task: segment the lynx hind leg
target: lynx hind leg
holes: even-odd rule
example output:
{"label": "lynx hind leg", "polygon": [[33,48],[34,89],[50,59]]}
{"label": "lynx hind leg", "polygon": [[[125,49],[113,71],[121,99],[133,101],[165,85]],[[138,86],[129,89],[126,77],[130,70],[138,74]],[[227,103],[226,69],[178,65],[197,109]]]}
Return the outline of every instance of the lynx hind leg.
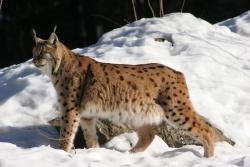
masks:
{"label": "lynx hind leg", "polygon": [[153,140],[155,135],[154,132],[153,128],[149,125],[146,125],[137,129],[138,139],[139,137],[137,144],[129,151],[133,153],[142,152],[150,145]]}
{"label": "lynx hind leg", "polygon": [[189,119],[191,120],[187,122],[186,125],[182,126],[181,129],[185,130],[190,136],[194,137],[200,141],[202,142],[204,149],[204,157],[210,157],[214,155],[214,133],[213,129],[206,124],[203,119],[199,117],[196,113],[192,113],[194,114],[194,117]]}
{"label": "lynx hind leg", "polygon": [[80,125],[83,132],[84,138],[86,142],[87,148],[98,148],[100,147],[98,142],[98,138],[96,132],[96,118],[81,118],[81,120]]}
{"label": "lynx hind leg", "polygon": [[208,127],[204,129],[200,128],[201,133],[196,134],[201,141],[202,141],[204,149],[204,157],[210,157],[214,155],[214,134],[213,130],[209,127]]}
{"label": "lynx hind leg", "polygon": [[185,115],[185,120],[182,122],[181,122],[178,124],[180,129],[184,130],[186,133],[192,137],[193,137],[202,142],[204,149],[204,157],[210,157],[214,155],[214,132],[212,128],[204,122],[204,120],[197,114],[193,111],[188,111],[187,113],[191,112],[190,113],[189,115]]}
{"label": "lynx hind leg", "polygon": [[176,79],[170,82],[160,94],[159,92],[158,103],[164,111],[167,122],[179,129],[184,130],[189,135],[199,140],[203,143],[204,151],[204,156],[209,157],[214,155],[214,134],[213,130],[209,127],[199,115],[195,113],[195,111],[189,98],[188,88],[187,88],[185,79],[183,73],[176,73]]}

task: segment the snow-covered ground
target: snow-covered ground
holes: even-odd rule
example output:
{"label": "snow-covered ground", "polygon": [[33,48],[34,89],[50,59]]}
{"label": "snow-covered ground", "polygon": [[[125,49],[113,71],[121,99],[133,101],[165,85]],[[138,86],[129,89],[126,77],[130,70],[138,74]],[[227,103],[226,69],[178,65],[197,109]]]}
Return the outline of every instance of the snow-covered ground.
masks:
{"label": "snow-covered ground", "polygon": [[218,23],[218,25],[224,25],[228,27],[231,31],[239,34],[243,36],[250,37],[250,27],[249,29],[250,21],[250,11],[248,11],[244,13],[239,16],[225,20],[225,21]]}
{"label": "snow-covered ground", "polygon": [[[76,167],[93,166],[99,167],[114,166],[144,166],[182,166],[250,166],[250,92],[250,39],[247,34],[242,31],[250,28],[250,11],[240,16],[215,25],[209,23],[190,14],[185,14],[176,13],[167,15],[162,18],[143,19],[114,30],[103,35],[95,45],[81,49],[75,49],[75,52],[89,56],[103,62],[136,64],[154,62],[162,63],[183,72],[186,76],[192,100],[197,111],[237,143],[234,147],[226,143],[216,143],[215,156],[207,159],[202,157],[203,147],[190,145],[179,148],[169,148],[158,136],[144,153],[131,154],[126,151],[130,149],[130,142],[135,144],[137,137],[135,133],[128,134],[126,133],[116,137],[99,149],[77,149],[71,153],[67,153],[57,148],[57,142],[48,138],[56,138],[58,134],[54,128],[48,125],[48,121],[58,116],[59,113],[56,102],[55,92],[48,78],[40,73],[33,65],[31,60],[18,65],[14,65],[0,70],[0,167],[25,166],[72,166]],[[164,43],[154,39],[165,38]]]}

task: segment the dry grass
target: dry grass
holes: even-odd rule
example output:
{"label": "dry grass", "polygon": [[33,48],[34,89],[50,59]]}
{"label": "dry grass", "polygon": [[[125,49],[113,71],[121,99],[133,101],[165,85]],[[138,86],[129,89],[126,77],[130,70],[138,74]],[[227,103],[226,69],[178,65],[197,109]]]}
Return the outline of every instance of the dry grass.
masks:
{"label": "dry grass", "polygon": [[153,17],[155,17],[155,13],[153,8],[152,7],[151,2],[150,4],[150,0],[146,1],[148,2],[148,5],[152,14]]}
{"label": "dry grass", "polygon": [[163,4],[163,0],[160,0],[160,9],[159,16],[162,17],[164,16],[164,9]]}
{"label": "dry grass", "polygon": [[3,0],[0,0],[0,9],[1,11],[2,7]]}
{"label": "dry grass", "polygon": [[135,6],[135,0],[132,0],[133,11],[134,13],[135,20],[138,20],[137,14]]}
{"label": "dry grass", "polygon": [[181,13],[183,13],[183,11],[185,4],[186,0],[183,0],[183,2],[181,8]]}

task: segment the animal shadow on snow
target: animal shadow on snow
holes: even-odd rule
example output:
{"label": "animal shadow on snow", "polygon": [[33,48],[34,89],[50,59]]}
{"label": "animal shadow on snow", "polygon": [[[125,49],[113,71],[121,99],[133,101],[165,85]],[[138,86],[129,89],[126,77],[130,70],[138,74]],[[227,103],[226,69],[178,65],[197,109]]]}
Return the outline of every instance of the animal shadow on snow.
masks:
{"label": "animal shadow on snow", "polygon": [[49,145],[54,148],[58,148],[58,141],[54,139],[58,139],[59,135],[57,131],[53,126],[45,125],[39,125],[41,126],[37,126],[17,127],[1,127],[0,130],[0,142],[5,142],[14,144],[19,147],[26,148],[38,147],[44,145]]}
{"label": "animal shadow on snow", "polygon": [[[26,66],[28,67],[23,68],[22,69],[20,65],[17,65],[17,66],[10,69],[5,69],[1,71],[0,72],[0,91],[1,89],[0,98],[0,104],[2,104],[10,98],[17,94],[23,90],[29,85],[28,82],[27,76],[28,76],[32,75],[37,76],[41,74],[41,71],[40,71],[34,67]],[[31,62],[28,63],[31,64]]]}
{"label": "animal shadow on snow", "polygon": [[159,154],[154,157],[169,158],[174,157],[179,155],[183,153],[187,153],[190,152],[196,156],[200,158],[204,157],[203,156],[201,153],[191,148],[190,148],[180,147],[182,148],[178,148],[176,149],[171,151],[167,151],[162,154]]}
{"label": "animal shadow on snow", "polygon": [[[12,143],[13,144],[19,147],[26,148],[38,147],[43,145],[48,146],[48,145],[53,148],[59,148],[59,139],[59,128],[58,126],[44,125],[39,125],[37,126],[16,127],[1,127],[0,130],[0,142]],[[74,143],[75,148],[86,148],[86,143],[84,139],[82,131],[81,132],[80,127],[76,135],[76,137]],[[99,139],[99,143],[102,145],[108,141],[105,137],[105,136],[101,134],[100,135],[98,130]]]}
{"label": "animal shadow on snow", "polygon": [[[38,147],[43,145],[48,146],[48,145],[53,148],[60,148],[58,147],[59,131],[59,127],[54,127],[50,125],[40,125],[36,126],[16,127],[1,127],[0,130],[0,142],[3,142],[10,143],[22,148],[27,148]],[[193,149],[189,148],[181,147],[183,148],[177,148],[176,150],[168,151],[167,151],[162,154],[154,155],[156,157],[168,158],[176,156],[182,153],[189,152],[193,153],[194,155],[198,157],[202,157],[202,155],[197,151]],[[86,148],[86,144],[83,136],[81,130],[78,130],[75,140],[74,144],[76,149],[77,148]],[[100,138],[99,137],[99,141],[101,145],[102,145],[109,141],[103,136],[99,134]],[[127,151],[116,149],[114,149],[120,152],[125,152]],[[107,149],[111,149],[113,148],[109,148]]]}

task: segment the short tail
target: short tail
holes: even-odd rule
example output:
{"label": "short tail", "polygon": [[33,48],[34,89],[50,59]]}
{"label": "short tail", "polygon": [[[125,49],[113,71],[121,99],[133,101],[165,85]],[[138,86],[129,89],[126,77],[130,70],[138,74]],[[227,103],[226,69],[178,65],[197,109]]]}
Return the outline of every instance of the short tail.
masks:
{"label": "short tail", "polygon": [[235,144],[235,142],[231,139],[230,138],[225,136],[221,130],[211,124],[207,119],[202,116],[200,116],[205,122],[205,123],[213,129],[214,133],[214,141],[216,142],[220,142],[225,141],[231,145],[234,146]]}
{"label": "short tail", "polygon": [[234,146],[235,144],[235,142],[231,139],[225,136],[222,131],[215,127],[213,127],[214,133],[215,134],[214,139],[216,141],[225,141],[231,145]]}

